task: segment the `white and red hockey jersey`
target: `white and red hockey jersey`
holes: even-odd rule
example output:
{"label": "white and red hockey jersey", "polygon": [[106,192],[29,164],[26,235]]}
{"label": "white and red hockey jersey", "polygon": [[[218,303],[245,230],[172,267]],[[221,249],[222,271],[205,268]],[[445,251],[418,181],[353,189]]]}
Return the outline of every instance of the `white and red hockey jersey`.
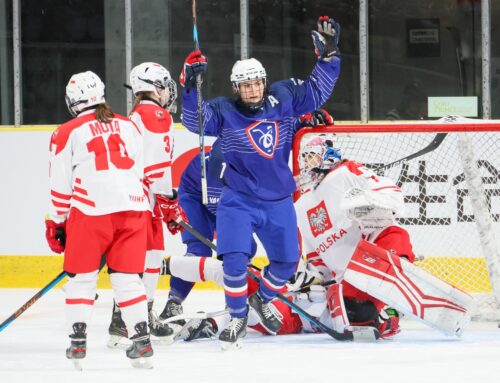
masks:
{"label": "white and red hockey jersey", "polygon": [[143,136],[144,160],[144,191],[154,205],[154,200],[150,194],[172,195],[172,171],[171,171],[173,152],[173,121],[169,112],[152,101],[143,100],[135,109],[129,117],[139,128]]}
{"label": "white and red hockey jersey", "polygon": [[149,207],[143,189],[143,160],[142,137],[139,128],[127,118],[116,114],[110,123],[102,123],[95,120],[94,109],[82,113],[76,118],[60,126],[52,135],[50,145],[49,177],[51,200],[48,217],[58,223],[66,220],[71,207],[76,207],[85,214],[93,216],[122,211],[146,211]]}
{"label": "white and red hockey jersey", "polygon": [[[346,191],[355,188],[375,191],[383,193],[394,193],[395,209],[403,206],[403,197],[400,188],[396,186],[392,180],[377,175],[363,165],[354,161],[346,161],[337,166],[327,174],[315,190],[311,190],[302,195],[295,204],[302,243],[302,253],[306,255],[307,260],[317,267],[326,279],[333,279],[340,282],[351,257],[359,242],[362,238],[372,242],[383,230],[370,233],[364,233],[356,222],[347,217],[346,211],[341,210],[341,202]],[[397,226],[395,220],[393,225]]]}

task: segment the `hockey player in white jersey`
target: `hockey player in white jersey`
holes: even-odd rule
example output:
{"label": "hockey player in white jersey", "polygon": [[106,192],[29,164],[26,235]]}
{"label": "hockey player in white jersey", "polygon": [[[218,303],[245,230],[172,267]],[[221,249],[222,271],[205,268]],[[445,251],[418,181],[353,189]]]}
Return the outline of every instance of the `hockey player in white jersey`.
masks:
{"label": "hockey player in white jersey", "polygon": [[[165,248],[163,232],[163,218],[167,223],[167,228],[174,235],[182,229],[175,221],[180,216],[185,220],[184,212],[178,204],[177,192],[172,188],[172,174],[171,170],[174,144],[173,127],[173,119],[170,112],[175,106],[177,95],[176,85],[167,69],[159,64],[151,62],[144,62],[133,68],[130,74],[130,82],[135,98],[131,113],[130,118],[139,128],[143,136],[144,162],[144,191],[148,197],[150,209],[147,214],[148,228],[148,242],[146,261],[143,277],[148,299],[149,326],[151,334],[163,344],[173,343],[173,330],[166,324],[162,324],[153,310],[154,297],[157,286],[161,264]],[[110,347],[126,347],[126,329],[120,315],[120,310],[114,305],[112,320],[109,329],[110,339],[108,343]]]}
{"label": "hockey player in white jersey", "polygon": [[76,368],[81,369],[80,361],[86,356],[86,343],[87,329],[96,295],[97,279],[101,257],[105,252],[112,286],[117,304],[121,309],[131,343],[126,353],[135,367],[151,367],[152,350],[147,323],[146,293],[139,274],[143,272],[146,252],[146,214],[148,206],[142,183],[143,173],[143,153],[141,132],[134,123],[127,118],[114,113],[104,99],[104,84],[95,73],[89,71],[73,75],[66,86],[66,101],[69,111],[75,118],[55,129],[50,142],[50,206],[46,222],[46,238],[51,249],[58,254],[64,252],[64,269],[70,277],[65,289],[66,299],[67,329],[71,343],[65,355],[74,362]]}
{"label": "hockey player in white jersey", "polygon": [[319,270],[323,281],[333,280],[338,281],[327,290],[328,303],[332,310],[332,318],[336,331],[348,331],[352,324],[374,323],[383,336],[393,334],[397,329],[386,329],[384,323],[376,323],[386,304],[447,334],[459,335],[470,319],[470,312],[473,302],[469,295],[437,278],[412,264],[415,257],[408,232],[397,224],[395,217],[403,211],[404,201],[400,188],[391,180],[376,174],[360,163],[343,159],[335,141],[319,135],[307,142],[299,160],[301,170],[300,185],[304,193],[295,204],[302,241],[302,250],[308,262]]}

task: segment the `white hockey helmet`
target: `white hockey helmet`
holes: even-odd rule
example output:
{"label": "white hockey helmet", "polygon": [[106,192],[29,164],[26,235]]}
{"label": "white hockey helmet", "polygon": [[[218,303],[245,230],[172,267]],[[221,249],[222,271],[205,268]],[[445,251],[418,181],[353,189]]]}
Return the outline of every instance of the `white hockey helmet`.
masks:
{"label": "white hockey helmet", "polygon": [[66,87],[66,96],[65,98],[68,109],[72,116],[76,117],[81,112],[89,107],[101,104],[105,102],[104,92],[105,88],[105,85],[97,75],[91,71],[88,71],[80,73],[74,74],[70,79]]}
{"label": "white hockey helmet", "polygon": [[230,79],[234,86],[238,87],[239,83],[251,80],[258,79],[264,79],[266,82],[267,75],[265,70],[262,64],[258,60],[254,58],[237,60],[233,66],[231,75]]}
{"label": "white hockey helmet", "polygon": [[309,139],[300,149],[299,162],[300,173],[299,180],[299,185],[303,190],[315,186],[321,179],[323,174],[324,174],[337,165],[342,159],[341,152],[337,145],[334,137],[322,135],[318,135]]}
{"label": "white hockey helmet", "polygon": [[[140,92],[152,92],[160,98],[162,105],[169,110],[174,103],[177,97],[177,87],[168,70],[159,64],[151,62],[145,62],[136,66],[131,70],[130,77],[130,82],[134,95],[136,95]],[[159,90],[166,90],[163,94]]]}

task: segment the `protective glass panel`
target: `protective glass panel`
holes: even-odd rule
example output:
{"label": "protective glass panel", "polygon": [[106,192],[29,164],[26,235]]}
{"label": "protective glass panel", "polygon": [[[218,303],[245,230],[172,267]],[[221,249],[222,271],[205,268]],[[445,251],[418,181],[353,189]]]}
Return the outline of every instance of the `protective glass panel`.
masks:
{"label": "protective glass panel", "polygon": [[267,71],[271,82],[286,79],[291,77],[305,79],[311,72],[316,59],[311,37],[311,30],[316,29],[316,19],[322,15],[329,15],[341,24],[341,33],[339,47],[342,54],[342,70],[333,95],[324,107],[338,120],[351,120],[360,118],[359,91],[359,28],[358,1],[343,0],[334,2],[323,0],[290,0],[286,1],[276,0],[249,0],[250,20],[250,56],[261,60]]}
{"label": "protective glass panel", "polygon": [[427,119],[428,96],[456,97],[461,96],[477,96],[478,109],[481,114],[481,24],[480,20],[481,1],[434,0],[408,1],[403,8],[399,0],[374,0],[369,2],[370,45],[371,111],[370,119],[377,120],[391,119],[412,120]]}
{"label": "protective glass panel", "polygon": [[13,83],[12,75],[13,71],[12,64],[13,51],[12,46],[12,2],[9,0],[0,0],[0,125],[10,125],[14,123],[13,102]]}

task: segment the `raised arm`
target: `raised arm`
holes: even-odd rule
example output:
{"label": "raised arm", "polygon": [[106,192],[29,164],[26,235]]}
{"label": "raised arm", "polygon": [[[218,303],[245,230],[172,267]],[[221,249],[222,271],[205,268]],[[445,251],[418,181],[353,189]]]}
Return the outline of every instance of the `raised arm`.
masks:
{"label": "raised arm", "polygon": [[[198,133],[199,124],[198,119],[198,105],[196,83],[196,76],[199,75],[203,76],[207,69],[207,58],[198,50],[188,55],[185,61],[183,69],[179,79],[181,84],[184,88],[183,92],[182,115],[182,124],[190,131],[194,133]],[[207,102],[202,99],[202,103],[201,107],[203,119],[203,126],[205,135],[212,136],[217,136],[220,124],[220,119],[216,108],[211,102]]]}
{"label": "raised arm", "polygon": [[298,79],[294,79],[283,81],[273,84],[273,89],[287,96],[284,97],[290,97],[292,113],[295,117],[320,108],[331,96],[340,72],[341,62],[340,53],[337,46],[340,34],[340,27],[334,20],[322,15],[318,21],[318,31],[312,31],[313,42],[318,60],[310,76],[304,81]]}

